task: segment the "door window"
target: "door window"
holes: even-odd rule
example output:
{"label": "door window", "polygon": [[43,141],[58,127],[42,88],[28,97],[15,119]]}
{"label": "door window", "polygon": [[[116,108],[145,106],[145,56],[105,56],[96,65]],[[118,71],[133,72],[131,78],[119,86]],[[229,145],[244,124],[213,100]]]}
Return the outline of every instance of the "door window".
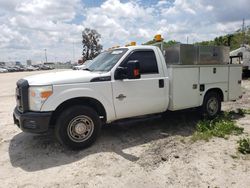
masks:
{"label": "door window", "polygon": [[133,60],[138,60],[140,64],[140,70],[141,74],[157,74],[158,72],[158,68],[156,59],[155,54],[152,50],[139,50],[141,51],[136,51],[132,52],[122,65],[124,67],[125,67],[128,61]]}

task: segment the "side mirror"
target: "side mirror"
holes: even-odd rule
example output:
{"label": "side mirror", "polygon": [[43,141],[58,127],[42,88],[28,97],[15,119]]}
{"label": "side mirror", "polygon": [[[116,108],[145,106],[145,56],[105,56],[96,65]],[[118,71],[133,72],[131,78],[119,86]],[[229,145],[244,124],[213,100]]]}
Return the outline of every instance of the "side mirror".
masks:
{"label": "side mirror", "polygon": [[138,60],[130,60],[129,62],[128,60],[127,67],[127,78],[130,79],[139,79],[141,77],[140,70],[140,65]]}
{"label": "side mirror", "polygon": [[138,60],[131,60],[127,62],[127,66],[125,67],[117,67],[116,72],[115,70],[115,75],[114,75],[116,80],[131,79],[139,79],[141,77],[140,74],[140,65]]}
{"label": "side mirror", "polygon": [[115,72],[115,79],[120,80],[128,78],[127,77],[127,67],[117,67],[117,68]]}

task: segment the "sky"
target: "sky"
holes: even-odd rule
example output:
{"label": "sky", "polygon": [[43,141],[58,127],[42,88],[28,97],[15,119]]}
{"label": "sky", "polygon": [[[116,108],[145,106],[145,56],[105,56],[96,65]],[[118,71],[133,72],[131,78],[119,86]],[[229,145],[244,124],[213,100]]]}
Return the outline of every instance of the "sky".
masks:
{"label": "sky", "polygon": [[81,58],[82,48],[81,42],[82,32],[86,27],[97,30],[101,35],[101,43],[105,49],[118,45],[122,46],[132,41],[136,41],[138,45],[152,39],[155,34],[161,34],[166,41],[171,40],[175,40],[186,43],[187,35],[190,43],[206,40],[211,40],[218,36],[231,33],[242,27],[242,19],[245,18],[246,25],[250,25],[250,0],[239,0],[235,1],[227,0],[133,0],[0,0],[0,61],[18,61],[25,62],[28,58],[35,62],[45,62],[45,48],[48,57],[48,61],[76,61]]}

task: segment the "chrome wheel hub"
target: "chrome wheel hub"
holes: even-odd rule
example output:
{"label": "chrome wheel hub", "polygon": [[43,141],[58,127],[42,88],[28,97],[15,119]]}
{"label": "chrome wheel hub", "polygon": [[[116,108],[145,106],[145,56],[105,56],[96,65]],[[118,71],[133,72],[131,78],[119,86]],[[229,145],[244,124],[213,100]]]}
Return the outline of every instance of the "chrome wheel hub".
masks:
{"label": "chrome wheel hub", "polygon": [[208,101],[207,105],[207,109],[210,115],[213,115],[217,113],[219,106],[218,102],[216,98],[210,98]]}
{"label": "chrome wheel hub", "polygon": [[71,120],[68,126],[67,133],[70,139],[75,142],[82,142],[88,139],[92,134],[94,130],[94,124],[91,118],[87,116],[83,115],[81,115],[76,117]]}
{"label": "chrome wheel hub", "polygon": [[84,134],[82,133],[86,132],[87,128],[86,128],[85,124],[81,123],[77,124],[75,126],[75,132],[78,134]]}

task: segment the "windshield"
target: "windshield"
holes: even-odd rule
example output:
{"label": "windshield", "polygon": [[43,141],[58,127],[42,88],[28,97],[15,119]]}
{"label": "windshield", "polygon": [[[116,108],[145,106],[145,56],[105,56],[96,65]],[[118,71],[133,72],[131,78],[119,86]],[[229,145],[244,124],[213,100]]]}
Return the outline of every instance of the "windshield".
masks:
{"label": "windshield", "polygon": [[106,51],[100,54],[95,58],[93,59],[91,63],[88,67],[89,70],[92,71],[110,71],[113,67],[120,59],[125,53],[128,49],[126,48],[120,48],[122,49],[117,49],[109,51]]}
{"label": "windshield", "polygon": [[87,66],[90,64],[92,60],[87,60],[81,65],[78,66],[84,66],[82,65]]}

